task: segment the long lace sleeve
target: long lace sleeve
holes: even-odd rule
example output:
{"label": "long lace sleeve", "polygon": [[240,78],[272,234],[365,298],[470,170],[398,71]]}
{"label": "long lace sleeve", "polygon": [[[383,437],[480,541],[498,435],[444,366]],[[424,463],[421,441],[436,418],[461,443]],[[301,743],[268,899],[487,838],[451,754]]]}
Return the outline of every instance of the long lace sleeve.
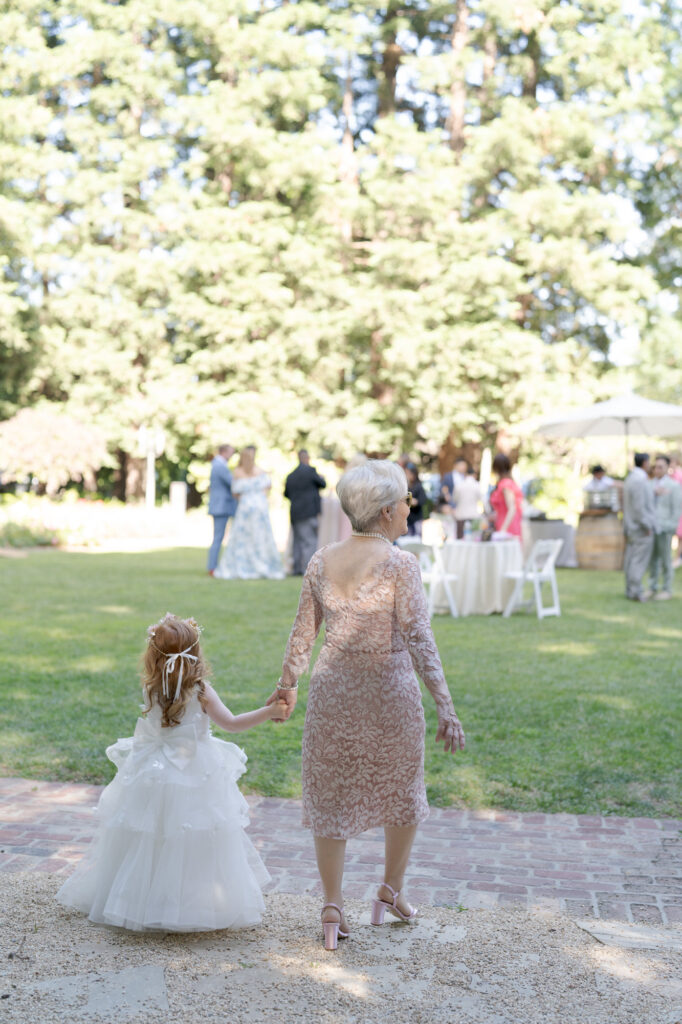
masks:
{"label": "long lace sleeve", "polygon": [[322,607],[315,594],[312,581],[316,568],[316,560],[314,557],[309,564],[303,581],[297,613],[288,640],[283,663],[282,680],[283,685],[293,685],[308,668],[313,646],[323,620]]}
{"label": "long lace sleeve", "polygon": [[434,699],[440,718],[450,718],[455,715],[452,699],[445,678],[440,657],[432,631],[418,563],[413,555],[402,557],[396,584],[395,607],[398,625],[409,652],[415,669]]}

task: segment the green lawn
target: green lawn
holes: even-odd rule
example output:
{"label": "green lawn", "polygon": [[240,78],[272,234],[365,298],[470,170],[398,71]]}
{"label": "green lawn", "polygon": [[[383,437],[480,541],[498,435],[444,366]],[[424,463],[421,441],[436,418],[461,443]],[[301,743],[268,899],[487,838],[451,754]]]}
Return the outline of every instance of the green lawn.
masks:
{"label": "green lawn", "polygon": [[[680,768],[682,710],[680,600],[642,605],[625,602],[621,574],[563,570],[559,577],[563,617],[540,622],[532,614],[435,620],[434,628],[456,707],[467,734],[467,751],[453,759],[434,746],[435,713],[427,693],[427,784],[432,804],[651,816],[682,815]],[[1,715],[0,773],[47,779],[109,781],[114,771],[103,750],[118,737],[131,734],[140,701],[138,673],[146,626],[168,610],[195,617],[204,625],[204,646],[214,670],[215,686],[235,713],[259,705],[272,690],[296,606],[300,582],[217,582],[205,575],[203,551],[183,549],[136,554],[88,554],[36,550],[19,559],[0,558]],[[284,726],[263,726],[238,738],[250,757],[245,789],[272,795],[299,795],[299,753],[307,685],[303,680],[296,716]]]}

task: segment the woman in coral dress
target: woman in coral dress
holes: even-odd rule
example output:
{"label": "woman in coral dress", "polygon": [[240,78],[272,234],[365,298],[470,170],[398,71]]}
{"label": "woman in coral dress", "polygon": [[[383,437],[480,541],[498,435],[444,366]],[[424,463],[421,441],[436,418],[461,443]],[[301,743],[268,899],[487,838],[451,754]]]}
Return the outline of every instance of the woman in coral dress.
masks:
{"label": "woman in coral dress", "polygon": [[404,470],[388,461],[371,460],[343,475],[336,490],[354,529],[350,538],[319,550],[311,559],[304,578],[298,611],[288,642],[280,682],[270,700],[283,699],[293,708],[298,677],[307,669],[315,639],[324,619],[326,626],[325,640],[310,680],[302,749],[303,823],[313,830],[325,902],[322,917],[327,948],[336,948],[336,938],[349,934],[343,910],[342,881],[346,840],[372,827],[384,826],[386,843],[385,874],[373,907],[373,923],[381,923],[385,909],[408,921],[417,914],[401,894],[404,876],[417,826],[429,815],[423,772],[425,722],[416,668],[435,701],[438,712],[437,740],[443,740],[446,752],[464,748],[464,736],[453,707],[431,628],[418,564],[414,556],[392,545],[395,538],[406,533],[410,502]]}
{"label": "woman in coral dress", "polygon": [[505,454],[499,453],[494,458],[492,468],[498,477],[498,482],[490,496],[489,501],[495,515],[494,528],[496,532],[509,534],[521,538],[522,534],[522,523],[523,493],[511,476],[511,462]]}

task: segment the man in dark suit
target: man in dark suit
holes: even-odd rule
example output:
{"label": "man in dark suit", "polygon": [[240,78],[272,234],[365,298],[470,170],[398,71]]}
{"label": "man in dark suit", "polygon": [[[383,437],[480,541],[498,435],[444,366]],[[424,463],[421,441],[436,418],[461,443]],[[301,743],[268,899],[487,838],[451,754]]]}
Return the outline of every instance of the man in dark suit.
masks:
{"label": "man in dark suit", "polygon": [[218,563],[220,550],[229,518],[235,514],[237,504],[231,490],[232,475],[228,467],[228,461],[235,449],[230,444],[224,444],[219,447],[218,451],[211,464],[209,503],[209,514],[213,517],[214,525],[214,532],[213,541],[209,550],[207,567],[209,574],[213,575]]}
{"label": "man in dark suit", "polygon": [[303,575],[310,559],[317,548],[319,515],[321,510],[320,490],[326,486],[326,481],[310,464],[309,453],[305,450],[298,451],[299,465],[286,479],[284,494],[291,502],[290,515],[293,533],[293,575]]}

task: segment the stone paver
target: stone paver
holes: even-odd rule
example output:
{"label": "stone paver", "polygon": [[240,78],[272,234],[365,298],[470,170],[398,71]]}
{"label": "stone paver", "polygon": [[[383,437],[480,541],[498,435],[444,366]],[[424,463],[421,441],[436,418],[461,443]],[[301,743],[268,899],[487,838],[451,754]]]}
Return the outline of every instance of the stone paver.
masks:
{"label": "stone paver", "polygon": [[[649,926],[682,925],[682,822],[678,820],[433,809],[430,818],[419,830],[408,872],[410,898],[430,905],[474,908],[511,904],[565,912],[575,918],[598,918],[627,921]],[[34,782],[22,779],[0,779],[0,872],[33,871],[67,874],[83,853],[93,834],[93,809],[101,791],[100,787],[66,783]],[[249,795],[251,818],[249,833],[273,876],[272,891],[289,893],[319,892],[311,833],[300,825],[300,802]],[[380,830],[372,830],[348,842],[345,895],[368,900],[381,876],[384,839]]]}
{"label": "stone paver", "polygon": [[92,1015],[111,1016],[111,1010],[115,1008],[117,1019],[139,1018],[142,1013],[157,1010],[168,1012],[169,1006],[163,967],[151,964],[140,967],[127,968],[122,971],[96,972],[52,978],[25,987],[24,992],[39,998],[45,995],[58,1000],[65,1019],[67,1014],[88,1018]]}

